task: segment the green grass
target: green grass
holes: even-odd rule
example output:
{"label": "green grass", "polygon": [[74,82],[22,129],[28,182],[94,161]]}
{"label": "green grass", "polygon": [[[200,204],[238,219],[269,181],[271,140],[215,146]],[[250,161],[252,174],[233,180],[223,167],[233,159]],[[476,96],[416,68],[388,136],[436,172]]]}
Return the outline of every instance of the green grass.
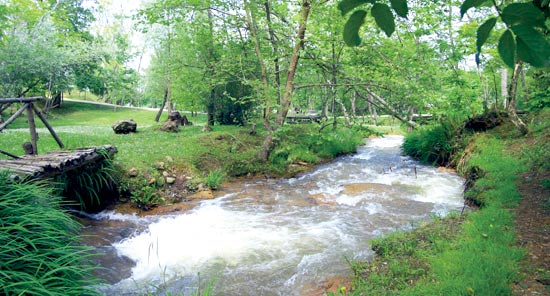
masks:
{"label": "green grass", "polygon": [[60,198],[54,194],[50,186],[41,183],[19,182],[14,182],[9,179],[9,175],[5,172],[0,172],[0,257],[0,293],[7,295],[93,295],[98,294],[89,287],[96,282],[90,276],[92,268],[88,264],[87,259],[90,255],[88,248],[78,245],[78,239],[79,225],[60,206]]}

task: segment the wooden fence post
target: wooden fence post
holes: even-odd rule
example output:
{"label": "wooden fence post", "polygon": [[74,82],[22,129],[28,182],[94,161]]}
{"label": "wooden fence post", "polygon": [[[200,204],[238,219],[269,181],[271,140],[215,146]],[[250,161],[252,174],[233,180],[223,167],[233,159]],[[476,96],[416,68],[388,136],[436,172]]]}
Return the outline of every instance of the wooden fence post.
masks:
{"label": "wooden fence post", "polygon": [[31,140],[31,142],[33,146],[33,155],[39,154],[38,153],[37,144],[38,136],[34,119],[33,109],[32,107],[33,103],[31,102],[30,102],[26,104],[26,106],[27,116],[29,125]]}

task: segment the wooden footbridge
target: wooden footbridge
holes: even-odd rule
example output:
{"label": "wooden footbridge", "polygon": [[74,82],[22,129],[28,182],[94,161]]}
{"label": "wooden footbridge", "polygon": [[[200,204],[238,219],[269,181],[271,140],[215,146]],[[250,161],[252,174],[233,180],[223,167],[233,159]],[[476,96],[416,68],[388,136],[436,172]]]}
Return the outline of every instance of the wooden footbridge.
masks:
{"label": "wooden footbridge", "polygon": [[62,174],[92,164],[98,163],[113,156],[117,151],[116,147],[108,145],[98,147],[82,148],[71,151],[61,150],[39,155],[25,155],[15,159],[5,160],[0,160],[0,170],[8,170],[12,179],[33,178],[33,179],[40,178],[49,177]]}
{"label": "wooden footbridge", "polygon": [[0,132],[26,111],[30,130],[31,142],[27,142],[23,144],[26,155],[18,156],[0,149],[0,153],[10,157],[13,159],[0,159],[0,171],[8,170],[12,179],[33,178],[40,178],[49,177],[65,173],[82,167],[88,165],[101,162],[107,158],[111,158],[117,151],[116,147],[109,145],[97,147],[86,148],[82,148],[71,151],[64,150],[56,151],[38,155],[37,143],[38,137],[34,118],[34,114],[42,121],[56,141],[61,149],[65,147],[36,104],[34,103],[42,99],[41,97],[34,97],[30,98],[16,98],[0,99],[0,111],[4,110],[6,106],[15,103],[19,103],[23,105],[11,116],[4,123],[0,122]]}

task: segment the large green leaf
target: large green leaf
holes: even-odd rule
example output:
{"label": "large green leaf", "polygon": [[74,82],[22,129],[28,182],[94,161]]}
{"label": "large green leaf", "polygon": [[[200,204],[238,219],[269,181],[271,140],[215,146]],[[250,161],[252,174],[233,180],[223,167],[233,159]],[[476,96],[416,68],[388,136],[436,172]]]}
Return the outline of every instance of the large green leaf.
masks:
{"label": "large green leaf", "polygon": [[485,43],[489,37],[491,32],[495,25],[497,21],[497,17],[493,17],[484,22],[478,29],[477,32],[477,38],[476,43],[477,51],[480,52],[482,47]]}
{"label": "large green leaf", "polygon": [[407,18],[408,12],[408,7],[407,0],[390,0],[391,6],[398,16],[405,18]]}
{"label": "large green leaf", "polygon": [[512,31],[516,34],[518,58],[536,67],[544,67],[550,65],[550,45],[543,35],[532,27],[524,25],[512,26]]}
{"label": "large green leaf", "polygon": [[500,38],[498,46],[498,50],[503,62],[511,68],[513,68],[515,63],[516,45],[512,32],[509,29],[504,32]]}
{"label": "large green leaf", "polygon": [[353,13],[349,18],[344,27],[343,35],[345,43],[349,46],[356,46],[360,45],[361,41],[359,34],[359,28],[363,25],[367,12],[363,10],[358,10]]}
{"label": "large green leaf", "polygon": [[460,8],[461,16],[462,18],[466,12],[471,8],[478,7],[488,1],[489,0],[464,0]]}
{"label": "large green leaf", "polygon": [[344,15],[348,13],[357,7],[367,3],[375,4],[376,0],[343,0],[338,3],[338,8],[341,12],[343,16]]}
{"label": "large green leaf", "polygon": [[389,7],[385,4],[379,3],[375,3],[371,9],[371,13],[375,20],[377,24],[385,33],[389,38],[395,30],[395,23],[394,16]]}
{"label": "large green leaf", "polygon": [[531,3],[513,3],[506,6],[502,11],[502,19],[507,25],[511,26],[518,25],[522,24],[523,25],[545,27],[545,17],[543,12]]}

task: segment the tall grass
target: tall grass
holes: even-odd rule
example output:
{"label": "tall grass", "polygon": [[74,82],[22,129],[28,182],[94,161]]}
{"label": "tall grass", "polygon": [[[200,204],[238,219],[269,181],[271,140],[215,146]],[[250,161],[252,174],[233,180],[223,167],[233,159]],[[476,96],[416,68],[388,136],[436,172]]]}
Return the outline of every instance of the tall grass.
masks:
{"label": "tall grass", "polygon": [[60,206],[60,198],[54,194],[51,188],[43,184],[31,182],[21,182],[11,181],[7,172],[0,172],[0,293],[7,295],[93,295],[97,294],[90,286],[96,282],[91,277],[92,266],[88,264],[89,249],[78,245],[78,236],[79,226]]}

